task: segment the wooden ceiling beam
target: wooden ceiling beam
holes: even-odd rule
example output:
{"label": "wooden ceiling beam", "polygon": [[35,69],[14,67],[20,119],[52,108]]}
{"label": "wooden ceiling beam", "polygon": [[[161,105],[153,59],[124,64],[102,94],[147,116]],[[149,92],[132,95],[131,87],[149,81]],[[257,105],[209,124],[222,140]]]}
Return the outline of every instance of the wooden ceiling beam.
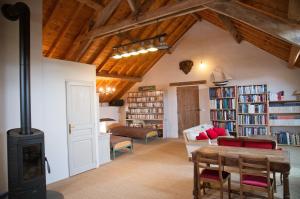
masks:
{"label": "wooden ceiling beam", "polygon": [[[109,19],[117,8],[121,2],[121,0],[111,0],[107,6],[100,12],[99,13],[92,28],[93,31],[96,28],[103,26]],[[76,57],[76,61],[79,61],[84,54],[92,43],[94,39],[94,37],[92,37],[87,40],[83,41],[82,42],[81,47],[78,56]]]}
{"label": "wooden ceiling beam", "polygon": [[284,21],[276,19],[261,13],[255,10],[248,8],[236,3],[229,1],[225,1],[221,2],[215,2],[206,4],[203,6],[220,14],[222,14],[242,22],[250,26],[262,31],[275,37],[283,40],[293,45],[300,46],[300,26],[290,21]]}
{"label": "wooden ceiling beam", "polygon": [[141,27],[155,23],[168,19],[188,14],[196,12],[204,9],[203,5],[211,2],[215,2],[217,0],[187,0],[171,5],[164,6],[156,10],[149,12],[147,12],[141,16],[136,19],[129,18],[114,24],[109,25],[94,29],[88,33],[83,37],[83,40],[88,40],[92,38],[110,36],[121,32],[125,32],[136,28]]}
{"label": "wooden ceiling beam", "polygon": [[289,62],[288,67],[292,69],[296,67],[295,66],[299,57],[300,57],[300,48],[295,46],[292,46],[290,52]]}
{"label": "wooden ceiling beam", "polygon": [[242,39],[243,41],[242,37],[234,25],[230,18],[224,15],[220,14],[218,14],[219,19],[220,19],[225,27],[231,34],[234,39],[237,43],[241,43]]}
{"label": "wooden ceiling beam", "polygon": [[289,0],[289,2],[288,15],[289,19],[294,20],[298,22],[300,22],[300,1],[298,0]]}
{"label": "wooden ceiling beam", "polygon": [[96,74],[98,78],[108,78],[117,79],[129,81],[136,82],[141,82],[142,80],[142,78],[141,77],[133,76],[120,75],[116,74],[112,74],[105,72],[97,72]]}
{"label": "wooden ceiling beam", "polygon": [[91,0],[76,0],[79,2],[86,5],[87,6],[97,11],[100,10],[104,9],[103,8],[103,6]]}
{"label": "wooden ceiling beam", "polygon": [[133,13],[137,13],[138,11],[138,6],[139,8],[137,0],[127,0],[128,3],[130,8],[131,9]]}

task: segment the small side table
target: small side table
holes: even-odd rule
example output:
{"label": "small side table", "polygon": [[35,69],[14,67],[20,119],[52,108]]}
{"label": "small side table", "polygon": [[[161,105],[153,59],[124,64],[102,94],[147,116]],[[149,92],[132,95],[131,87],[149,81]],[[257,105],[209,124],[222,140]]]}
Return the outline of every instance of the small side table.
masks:
{"label": "small side table", "polygon": [[111,161],[110,150],[110,133],[99,133],[98,136],[98,149],[99,165],[102,165],[110,162]]}

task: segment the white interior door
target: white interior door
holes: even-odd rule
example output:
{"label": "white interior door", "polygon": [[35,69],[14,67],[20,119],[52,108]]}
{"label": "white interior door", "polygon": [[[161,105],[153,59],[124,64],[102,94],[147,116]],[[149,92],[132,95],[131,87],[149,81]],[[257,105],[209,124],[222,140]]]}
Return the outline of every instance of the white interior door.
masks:
{"label": "white interior door", "polygon": [[95,90],[92,82],[77,82],[71,81],[67,83],[67,111],[68,139],[69,161],[69,170],[71,176],[91,169],[96,167],[96,163],[95,132],[95,119],[94,96]]}

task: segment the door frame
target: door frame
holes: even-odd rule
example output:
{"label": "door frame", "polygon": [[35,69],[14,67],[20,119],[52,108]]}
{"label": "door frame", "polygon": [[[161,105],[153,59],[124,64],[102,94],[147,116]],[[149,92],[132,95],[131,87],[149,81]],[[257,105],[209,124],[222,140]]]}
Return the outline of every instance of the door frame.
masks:
{"label": "door frame", "polygon": [[[75,85],[90,86],[91,92],[92,93],[94,93],[95,89],[95,83],[92,81],[72,80],[66,80],[65,82],[66,90],[66,94],[65,99],[66,97],[66,121],[67,137],[68,157],[68,163],[69,177],[71,176],[78,175],[71,172],[71,157],[70,153],[71,149],[71,140],[69,124],[69,113],[68,111],[70,107],[69,98],[70,86]],[[97,144],[96,125],[95,121],[96,117],[95,100],[95,96],[93,94],[91,97],[91,110],[95,110],[91,116],[93,122],[92,129],[92,138],[93,136],[92,142],[93,146],[92,147],[93,155],[92,153],[93,160],[93,164],[92,169],[97,167]]]}

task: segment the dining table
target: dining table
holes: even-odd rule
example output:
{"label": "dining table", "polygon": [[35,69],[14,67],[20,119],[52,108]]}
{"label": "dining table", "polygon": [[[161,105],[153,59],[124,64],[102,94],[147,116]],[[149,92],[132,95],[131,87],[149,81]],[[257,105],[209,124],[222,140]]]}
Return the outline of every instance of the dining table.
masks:
{"label": "dining table", "polygon": [[258,148],[235,147],[229,146],[222,146],[214,145],[216,146],[209,145],[211,146],[205,146],[198,149],[192,152],[192,160],[194,164],[194,192],[193,190],[194,199],[198,199],[199,195],[198,193],[199,177],[199,167],[198,169],[199,161],[199,157],[200,153],[208,154],[213,153],[217,153],[224,157],[224,166],[235,167],[239,167],[239,155],[253,155],[258,157],[265,156],[269,158],[270,164],[270,171],[275,172],[281,173],[283,176],[283,199],[290,199],[289,185],[290,163],[290,158],[289,151],[285,150],[258,149]]}

